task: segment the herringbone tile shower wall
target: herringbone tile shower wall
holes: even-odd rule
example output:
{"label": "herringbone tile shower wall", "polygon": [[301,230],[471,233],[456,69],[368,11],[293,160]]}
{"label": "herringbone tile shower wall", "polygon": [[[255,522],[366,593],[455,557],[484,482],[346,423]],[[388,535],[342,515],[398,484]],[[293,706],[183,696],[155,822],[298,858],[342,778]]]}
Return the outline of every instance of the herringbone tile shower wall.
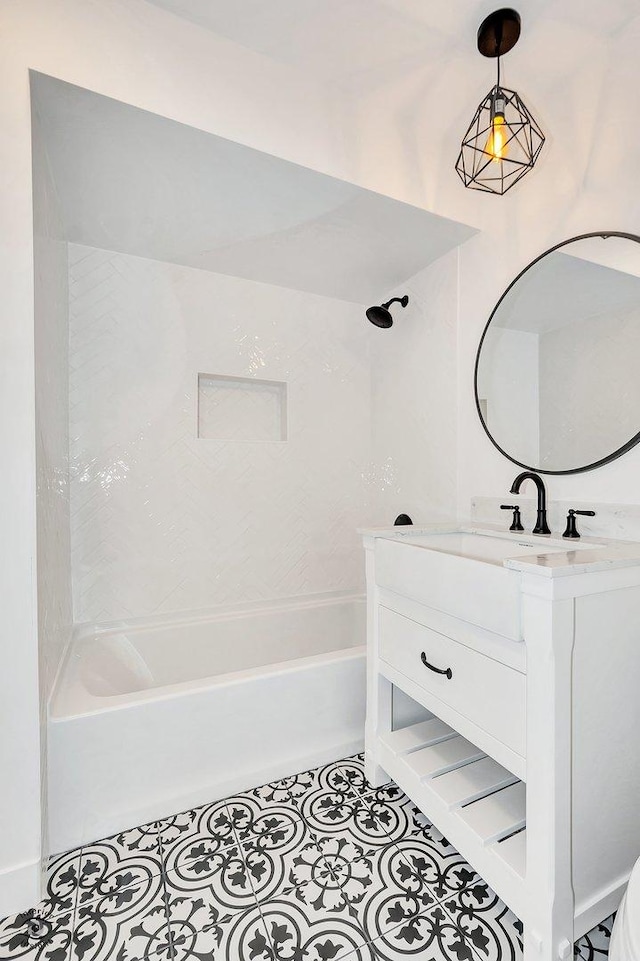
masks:
{"label": "herringbone tile shower wall", "polygon": [[[70,463],[72,560],[75,622],[110,620],[266,598],[363,587],[362,554],[356,527],[372,520],[368,503],[371,453],[369,336],[360,306],[226,276],[72,244],[70,248]],[[197,373],[287,382],[288,440],[283,442],[221,441],[197,438]]]}

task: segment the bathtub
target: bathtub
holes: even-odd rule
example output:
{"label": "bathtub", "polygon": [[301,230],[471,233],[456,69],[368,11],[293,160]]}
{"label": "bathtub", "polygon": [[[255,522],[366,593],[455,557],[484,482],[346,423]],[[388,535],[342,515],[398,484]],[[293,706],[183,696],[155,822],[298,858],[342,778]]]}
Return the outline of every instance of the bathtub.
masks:
{"label": "bathtub", "polygon": [[78,629],[64,661],[50,704],[48,746],[50,833],[51,852],[60,852],[124,830],[362,750],[365,707],[365,607],[363,595],[334,593],[163,618]]}

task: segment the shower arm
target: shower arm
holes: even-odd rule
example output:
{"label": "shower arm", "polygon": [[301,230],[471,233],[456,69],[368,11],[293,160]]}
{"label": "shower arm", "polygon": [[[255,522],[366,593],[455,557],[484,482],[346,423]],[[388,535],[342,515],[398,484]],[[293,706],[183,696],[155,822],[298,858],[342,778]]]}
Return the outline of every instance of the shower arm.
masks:
{"label": "shower arm", "polygon": [[407,307],[408,299],[407,295],[402,297],[395,297],[380,306],[384,307],[382,308],[389,309],[390,305],[396,302],[401,303],[402,307]]}

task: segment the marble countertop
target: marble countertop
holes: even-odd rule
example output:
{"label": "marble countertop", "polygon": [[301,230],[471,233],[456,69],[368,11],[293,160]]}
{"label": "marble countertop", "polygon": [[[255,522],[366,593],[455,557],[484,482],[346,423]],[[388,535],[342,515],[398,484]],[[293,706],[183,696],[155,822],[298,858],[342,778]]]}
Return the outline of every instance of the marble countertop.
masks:
{"label": "marble countertop", "polygon": [[[364,537],[379,538],[400,542],[407,538],[450,533],[473,534],[499,538],[504,541],[513,540],[513,554],[499,561],[474,557],[469,558],[480,563],[492,563],[525,573],[554,577],[597,572],[640,565],[640,542],[609,539],[584,536],[577,540],[564,540],[559,532],[548,535],[536,535],[525,532],[512,532],[497,525],[480,525],[473,522],[440,521],[418,525],[384,528],[367,528],[358,530]],[[539,553],[518,556],[518,545],[540,545]],[[460,551],[447,550],[443,547],[442,552],[464,557],[469,556]]]}

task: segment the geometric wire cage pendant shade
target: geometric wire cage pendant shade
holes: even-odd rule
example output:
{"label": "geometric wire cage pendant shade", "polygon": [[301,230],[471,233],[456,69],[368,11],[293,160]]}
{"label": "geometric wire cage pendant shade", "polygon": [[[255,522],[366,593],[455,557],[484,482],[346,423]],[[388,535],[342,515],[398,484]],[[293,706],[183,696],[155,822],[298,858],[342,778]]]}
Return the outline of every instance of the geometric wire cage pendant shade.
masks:
{"label": "geometric wire cage pendant shade", "polygon": [[[545,140],[541,130],[517,93],[496,84],[480,104],[464,137],[456,164],[456,170],[466,187],[500,195],[505,193],[533,167],[539,155]],[[500,138],[500,148],[496,149],[495,143],[496,103],[499,107],[497,134]]]}

